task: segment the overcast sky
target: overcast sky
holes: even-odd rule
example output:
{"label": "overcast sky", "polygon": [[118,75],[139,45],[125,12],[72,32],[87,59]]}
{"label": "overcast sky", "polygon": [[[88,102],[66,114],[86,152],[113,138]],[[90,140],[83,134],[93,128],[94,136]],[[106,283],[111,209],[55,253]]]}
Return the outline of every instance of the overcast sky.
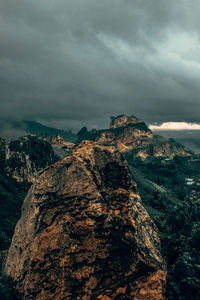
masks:
{"label": "overcast sky", "polygon": [[136,115],[148,122],[181,121],[200,122],[200,4],[200,0],[48,0],[0,0],[0,118],[18,118],[40,120],[49,125],[77,129],[84,125],[91,127],[104,127],[108,124],[110,116],[125,113]]}

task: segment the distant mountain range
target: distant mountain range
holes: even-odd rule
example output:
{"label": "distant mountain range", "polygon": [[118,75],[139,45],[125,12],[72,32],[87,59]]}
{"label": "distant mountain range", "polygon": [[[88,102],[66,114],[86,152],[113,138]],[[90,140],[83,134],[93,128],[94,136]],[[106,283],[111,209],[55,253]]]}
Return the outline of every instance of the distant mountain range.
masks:
{"label": "distant mountain range", "polygon": [[[42,124],[36,121],[20,120],[22,121],[0,121],[0,136],[5,138],[7,141],[12,140],[18,139],[19,137],[24,136],[29,134],[42,135],[47,135],[54,136],[59,135],[63,137],[65,141],[70,142],[77,143],[77,135],[70,130],[65,130],[49,127]],[[174,129],[169,126],[163,126],[165,129],[161,126],[150,125],[149,127],[156,135],[160,135],[167,139],[172,138],[186,147],[197,153],[200,153],[200,130],[196,129],[195,130],[189,129],[185,130],[183,129],[179,130],[175,128]],[[86,134],[88,139],[96,139],[95,135],[98,133],[104,133],[105,131],[109,132],[114,130],[117,128],[112,128],[105,130],[93,130],[88,134],[84,133],[84,130],[79,133]],[[137,120],[133,126],[144,124],[141,120],[139,124]],[[170,125],[171,121],[167,123],[163,123]],[[182,123],[178,122],[183,125],[181,126],[188,123]],[[173,122],[173,124],[179,124],[174,122]],[[118,118],[113,118],[118,120]],[[166,129],[169,127],[169,130]]]}
{"label": "distant mountain range", "polygon": [[200,130],[159,130],[161,131],[156,130],[155,133],[161,135],[166,138],[172,138],[174,139],[186,147],[191,149],[191,150],[195,152],[200,153]]}
{"label": "distant mountain range", "polygon": [[172,138],[174,139],[186,147],[189,148],[195,152],[200,153],[200,123],[177,122],[176,122],[165,122],[161,124],[150,124],[149,127],[154,133],[161,135],[166,138]]}
{"label": "distant mountain range", "polygon": [[[71,132],[48,127],[34,121],[0,122],[0,133],[4,137],[16,138],[13,142],[0,137],[0,299],[21,299],[14,285],[18,281],[17,290],[23,294],[30,291],[26,291],[27,285],[22,283],[25,277],[30,286],[40,295],[41,281],[49,282],[48,291],[53,293],[57,290],[52,288],[52,281],[47,277],[64,273],[68,281],[55,280],[53,285],[71,283],[72,289],[68,286],[58,290],[75,293],[80,287],[83,292],[81,277],[91,273],[95,284],[90,299],[96,298],[96,282],[103,282],[99,278],[99,258],[103,263],[103,279],[109,267],[112,272],[105,278],[109,288],[104,290],[110,294],[110,276],[119,294],[109,299],[131,299],[136,297],[126,297],[131,289],[118,288],[120,278],[112,275],[121,268],[120,277],[124,286],[124,279],[142,285],[147,275],[145,287],[142,291],[145,299],[159,299],[150,293],[150,298],[144,294],[149,292],[156,291],[155,282],[161,283],[162,278],[155,276],[155,264],[150,268],[144,264],[146,255],[160,252],[160,246],[157,242],[152,249],[152,233],[155,227],[140,205],[144,206],[159,230],[162,254],[166,259],[168,271],[166,291],[166,300],[178,299],[185,300],[191,299],[196,300],[200,298],[199,248],[200,226],[199,216],[200,206],[200,155],[194,153],[170,137],[187,142],[190,149],[193,138],[199,141],[199,131],[153,131],[141,120],[133,116],[120,115],[111,119],[110,128],[89,131],[84,126],[76,135]],[[1,271],[1,264],[4,265],[16,222],[20,217],[23,200],[32,182],[33,184],[23,205],[22,218],[15,232],[10,250],[11,255],[8,259],[6,265],[8,277]],[[135,252],[137,244],[145,250],[144,255],[133,255],[132,248]],[[112,262],[108,265],[105,249],[112,250]],[[78,241],[76,257],[78,263],[74,263],[74,247]],[[19,276],[14,283],[10,280],[18,274],[12,270],[15,266]],[[56,263],[64,254],[67,259],[60,264]],[[71,271],[77,276],[78,282],[68,275]],[[87,258],[91,259],[89,266],[93,264],[93,269],[88,269]],[[165,269],[165,263],[161,262],[159,272]],[[148,275],[153,271],[153,286]],[[31,272],[27,277],[26,269],[29,265]],[[130,266],[134,266],[130,274],[126,272]],[[25,242],[30,241],[34,237],[33,245]],[[20,271],[23,259],[25,268]],[[70,234],[70,245],[64,241],[69,240],[68,234]],[[39,277],[32,277],[36,270]],[[134,220],[129,218],[134,211]],[[17,139],[17,135],[27,135]],[[75,272],[77,266],[82,268]],[[122,222],[127,215],[126,223]],[[98,238],[103,234],[103,240]],[[94,260],[97,255],[98,263]],[[161,133],[165,138],[156,133]],[[99,228],[104,228],[100,233]],[[91,255],[93,250],[96,255]],[[91,233],[91,239],[87,240]],[[138,201],[141,196],[142,202]],[[160,293],[164,290],[159,288]]]}
{"label": "distant mountain range", "polygon": [[0,135],[8,140],[11,140],[19,138],[21,136],[29,134],[42,135],[53,135],[51,136],[57,135],[61,135],[66,141],[75,142],[76,140],[76,134],[72,133],[71,129],[67,131],[60,129],[52,128],[44,125],[36,121],[33,121],[23,120],[21,121],[0,121]]}

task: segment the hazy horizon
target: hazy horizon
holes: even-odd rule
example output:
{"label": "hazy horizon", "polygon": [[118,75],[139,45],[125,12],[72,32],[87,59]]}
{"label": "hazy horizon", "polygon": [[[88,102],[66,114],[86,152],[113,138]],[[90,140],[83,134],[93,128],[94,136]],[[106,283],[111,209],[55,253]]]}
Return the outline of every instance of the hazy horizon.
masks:
{"label": "hazy horizon", "polygon": [[161,0],[134,0],[130,1],[114,0],[57,1],[52,0],[18,1],[7,0],[0,3],[0,38],[1,42],[0,55],[0,105],[0,119],[17,118],[40,121],[54,127],[79,128],[84,124],[91,128],[105,127],[111,115],[128,114],[134,114],[148,123],[173,121],[192,122],[200,122],[200,104],[199,100],[200,90],[200,59],[199,33],[200,21],[199,17],[200,9],[198,0],[181,0],[177,2]]}

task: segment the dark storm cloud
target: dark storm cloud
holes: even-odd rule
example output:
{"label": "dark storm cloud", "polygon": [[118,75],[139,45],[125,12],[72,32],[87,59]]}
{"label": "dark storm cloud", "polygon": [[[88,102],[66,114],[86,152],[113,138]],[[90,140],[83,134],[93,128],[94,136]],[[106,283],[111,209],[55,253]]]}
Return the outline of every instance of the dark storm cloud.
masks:
{"label": "dark storm cloud", "polygon": [[18,118],[42,120],[48,124],[77,128],[85,124],[91,127],[97,127],[108,122],[109,116],[124,113],[134,114],[148,121],[164,121],[168,120],[185,121],[199,121],[200,109],[199,97],[200,93],[200,51],[199,41],[200,23],[199,19],[200,7],[199,0],[182,0],[178,1],[170,0],[73,0],[15,0],[0,1],[0,99],[1,103],[0,118]]}

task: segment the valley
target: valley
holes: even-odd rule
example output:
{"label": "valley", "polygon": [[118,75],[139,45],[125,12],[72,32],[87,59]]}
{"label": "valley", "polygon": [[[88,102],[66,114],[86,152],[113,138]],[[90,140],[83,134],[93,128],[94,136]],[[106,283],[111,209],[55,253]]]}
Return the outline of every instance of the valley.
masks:
{"label": "valley", "polygon": [[[144,122],[132,116],[121,115],[111,120],[110,128],[99,130],[88,131],[86,127],[82,128],[77,135],[77,140],[73,143],[60,136],[43,135],[21,138],[17,141],[8,143],[2,139],[1,144],[1,175],[0,179],[1,231],[1,251],[3,258],[10,245],[15,225],[21,214],[20,209],[26,194],[30,186],[35,187],[43,180],[54,190],[48,214],[49,218],[53,218],[54,210],[59,210],[58,215],[62,215],[59,205],[63,206],[60,196],[55,196],[62,191],[61,183],[66,184],[69,180],[65,181],[63,167],[56,172],[58,181],[54,182],[51,176],[46,179],[44,174],[57,166],[64,164],[69,165],[67,161],[80,155],[79,162],[83,161],[85,167],[89,163],[94,170],[90,173],[95,175],[95,184],[100,189],[109,189],[101,192],[102,196],[110,193],[110,188],[114,190],[122,188],[120,177],[120,167],[105,170],[103,166],[107,159],[104,152],[114,148],[120,155],[120,164],[125,159],[128,163],[130,174],[135,186],[133,191],[137,193],[149,215],[156,225],[161,243],[161,254],[163,258],[162,270],[165,270],[165,259],[167,267],[167,279],[166,292],[164,293],[164,280],[162,289],[157,287],[157,292],[162,292],[168,300],[178,299],[182,300],[199,298],[200,284],[199,259],[200,225],[199,215],[200,211],[200,156],[172,139],[167,139],[152,132]],[[73,192],[73,197],[80,195],[85,189],[82,181],[85,175],[81,171],[83,167],[77,165],[75,174],[79,180],[75,185],[72,179],[71,186],[78,186]],[[12,293],[16,293],[11,284],[2,273],[1,282],[2,297],[6,297],[8,290]],[[71,202],[70,213],[75,219],[80,217],[75,215],[76,204]],[[124,208],[112,207],[119,218]],[[116,232],[112,231],[111,236],[117,235],[120,242],[120,231],[116,228]],[[108,291],[108,299],[118,299]],[[93,156],[93,147],[99,147],[97,153]],[[23,294],[25,290],[17,285],[17,289]],[[9,274],[12,278],[12,266],[9,262],[10,268]],[[41,200],[37,200],[45,208],[47,204],[42,204]],[[15,285],[20,279],[14,278]],[[49,226],[48,218],[44,226]],[[132,299],[131,293],[126,299]],[[107,293],[105,288],[100,293]],[[22,223],[20,231],[24,231]],[[124,263],[120,261],[120,269]],[[67,194],[70,188],[66,187]],[[147,287],[145,292],[150,293]],[[129,279],[127,283],[130,290]],[[44,198],[49,193],[45,192]],[[105,210],[104,217],[108,214]],[[86,235],[81,230],[80,234]],[[73,299],[72,294],[68,299]],[[122,282],[118,287],[122,288]],[[41,289],[37,288],[39,294]],[[20,271],[22,276],[24,271]],[[12,255],[16,255],[14,251]]]}

